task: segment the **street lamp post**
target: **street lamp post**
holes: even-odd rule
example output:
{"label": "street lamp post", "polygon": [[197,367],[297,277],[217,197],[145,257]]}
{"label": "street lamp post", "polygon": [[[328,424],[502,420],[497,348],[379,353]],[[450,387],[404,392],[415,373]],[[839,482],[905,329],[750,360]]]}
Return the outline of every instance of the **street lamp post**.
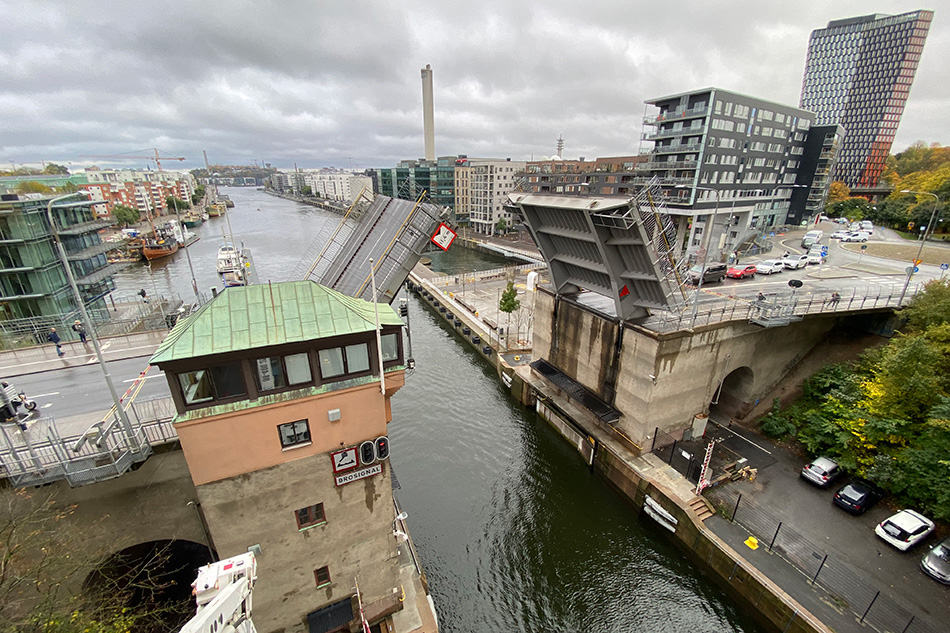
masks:
{"label": "street lamp post", "polygon": [[[691,318],[691,327],[694,325],[698,314],[698,304],[705,274],[705,266],[707,262],[709,246],[712,230],[714,226],[720,203],[720,190],[715,188],[701,187],[698,186],[694,189],[701,190],[711,191],[715,193],[716,199],[714,210],[709,220],[704,229],[705,234],[701,240],[700,246],[702,253],[699,275]],[[687,185],[675,185],[674,188],[687,189],[691,187]]]}
{"label": "street lamp post", "polygon": [[86,309],[70,266],[64,246],[60,238],[52,212],[53,204],[57,202],[86,192],[77,192],[51,198],[47,205],[47,218],[50,225],[51,236],[57,247],[57,254],[65,272],[72,293],[85,327],[94,347],[94,351],[110,393],[120,422],[130,441],[134,447],[138,448],[138,442],[127,416],[121,405],[120,399],[116,390],[110,374],[102,355],[95,326]]}
{"label": "street lamp post", "polygon": [[923,247],[926,241],[928,231],[932,231],[933,224],[937,209],[939,200],[938,196],[929,192],[923,192],[908,190],[901,190],[901,193],[909,193],[919,195],[927,195],[934,198],[934,203],[932,212],[927,226],[924,230],[921,238],[921,242],[916,255],[912,264],[908,269],[907,276],[899,299],[898,306],[902,305],[903,300],[905,296],[915,269],[917,266],[916,262],[920,260]]}

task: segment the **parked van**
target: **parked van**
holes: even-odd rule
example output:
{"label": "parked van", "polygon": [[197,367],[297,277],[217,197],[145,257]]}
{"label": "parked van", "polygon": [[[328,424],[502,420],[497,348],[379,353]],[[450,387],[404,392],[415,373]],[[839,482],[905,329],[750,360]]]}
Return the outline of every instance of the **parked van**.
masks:
{"label": "parked van", "polygon": [[700,272],[702,271],[702,284],[721,282],[725,279],[728,266],[724,263],[707,263],[704,271],[702,265],[696,265],[690,268],[689,273],[689,281],[693,284],[698,284],[700,277]]}

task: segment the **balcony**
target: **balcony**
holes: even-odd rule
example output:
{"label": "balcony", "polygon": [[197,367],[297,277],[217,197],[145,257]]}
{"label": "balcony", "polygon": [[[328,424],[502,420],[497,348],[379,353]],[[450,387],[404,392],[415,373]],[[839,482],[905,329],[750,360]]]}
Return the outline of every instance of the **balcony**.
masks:
{"label": "balcony", "polygon": [[76,252],[67,253],[67,261],[79,261],[89,259],[103,253],[120,248],[122,244],[114,242],[105,242],[93,245]]}
{"label": "balcony", "polygon": [[703,145],[697,141],[692,143],[683,143],[674,145],[656,146],[648,153],[649,155],[664,154],[673,154],[693,152],[698,152]]}
{"label": "balcony", "polygon": [[644,117],[643,122],[646,125],[654,125],[670,121],[706,116],[709,112],[709,105],[699,108],[693,108],[669,111],[652,116]]}
{"label": "balcony", "polygon": [[59,235],[79,235],[100,230],[111,226],[112,222],[108,220],[95,220],[87,222],[81,223],[58,229]]}
{"label": "balcony", "polygon": [[681,169],[695,169],[698,165],[698,161],[649,161],[636,164],[636,171],[672,170]]}
{"label": "balcony", "polygon": [[648,132],[643,134],[642,137],[645,140],[654,140],[664,138],[687,136],[701,136],[704,132],[703,127],[692,127],[688,128],[674,129],[659,130],[655,132]]}
{"label": "balcony", "polygon": [[[658,177],[656,180],[659,185],[663,186],[692,185],[694,181],[694,177]],[[632,179],[632,183],[636,185],[646,185],[650,184],[654,181],[654,177],[636,177]]]}

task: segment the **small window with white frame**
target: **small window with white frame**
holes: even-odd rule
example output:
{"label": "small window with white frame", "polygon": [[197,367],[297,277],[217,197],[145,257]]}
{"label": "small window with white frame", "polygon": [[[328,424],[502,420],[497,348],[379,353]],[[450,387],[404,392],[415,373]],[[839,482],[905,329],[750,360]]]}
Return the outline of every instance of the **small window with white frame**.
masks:
{"label": "small window with white frame", "polygon": [[311,437],[308,419],[303,419],[292,422],[278,425],[278,431],[282,449],[311,444]]}

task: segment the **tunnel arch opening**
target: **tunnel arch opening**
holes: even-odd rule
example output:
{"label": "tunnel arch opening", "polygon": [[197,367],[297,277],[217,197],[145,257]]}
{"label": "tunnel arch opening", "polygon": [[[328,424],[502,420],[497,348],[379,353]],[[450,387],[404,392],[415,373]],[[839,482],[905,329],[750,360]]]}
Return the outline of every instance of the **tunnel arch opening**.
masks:
{"label": "tunnel arch opening", "polygon": [[753,398],[754,374],[751,368],[747,366],[742,366],[733,370],[723,378],[713,395],[710,405],[710,415],[718,421],[727,422],[734,418],[743,418],[754,406]]}
{"label": "tunnel arch opening", "polygon": [[195,578],[199,567],[213,561],[212,553],[206,545],[186,540],[157,540],[142,543],[126,548],[107,557],[87,576],[83,584],[83,593],[94,604],[128,608],[135,620],[134,631],[146,633],[176,631],[195,614],[195,608],[191,585]]}

